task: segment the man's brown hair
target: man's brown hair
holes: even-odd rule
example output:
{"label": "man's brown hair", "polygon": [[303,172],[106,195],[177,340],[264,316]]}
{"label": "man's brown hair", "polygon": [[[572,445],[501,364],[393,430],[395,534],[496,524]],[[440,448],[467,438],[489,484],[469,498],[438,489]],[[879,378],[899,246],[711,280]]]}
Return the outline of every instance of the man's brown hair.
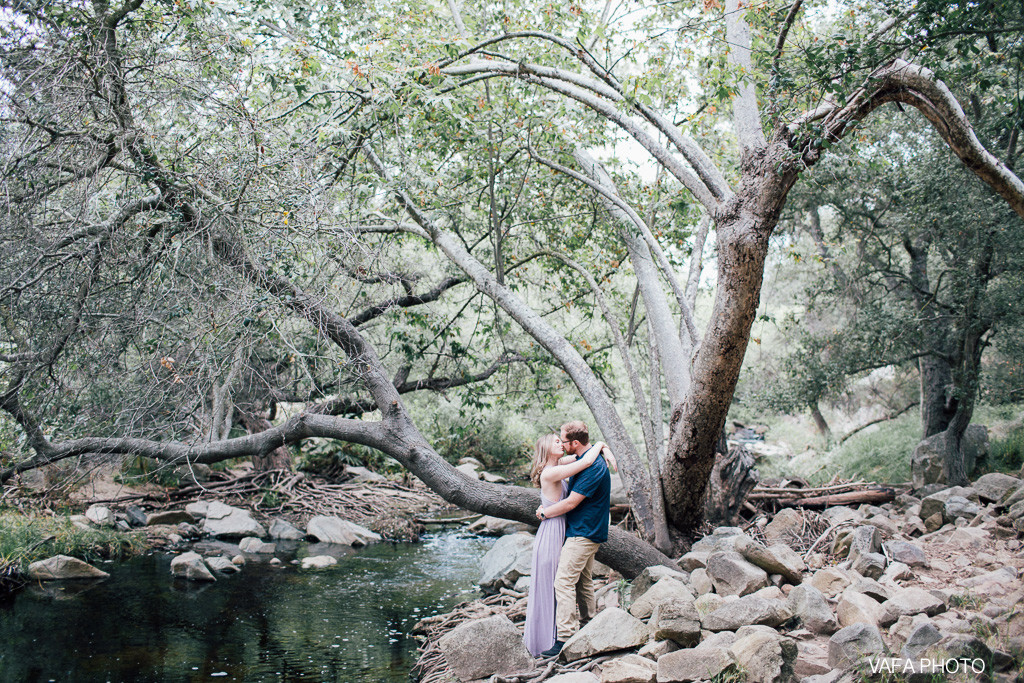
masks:
{"label": "man's brown hair", "polygon": [[579,420],[576,420],[565,423],[560,427],[566,441],[578,441],[584,445],[589,444],[589,434],[587,425],[583,422]]}

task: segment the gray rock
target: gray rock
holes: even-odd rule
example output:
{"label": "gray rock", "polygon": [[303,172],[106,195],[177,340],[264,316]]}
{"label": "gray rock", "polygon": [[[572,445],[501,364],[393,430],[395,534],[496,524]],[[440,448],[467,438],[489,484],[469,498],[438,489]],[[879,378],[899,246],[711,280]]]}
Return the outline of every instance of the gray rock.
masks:
{"label": "gray rock", "polygon": [[239,543],[239,550],[242,552],[256,554],[273,554],[276,550],[276,545],[272,543],[267,543],[255,537],[245,537]]}
{"label": "gray rock", "polygon": [[793,665],[798,653],[796,642],[790,638],[784,637],[768,627],[746,626],[737,631],[736,640],[729,648],[730,653],[746,673],[745,680],[751,683],[787,683],[793,678]]}
{"label": "gray rock", "polygon": [[943,518],[946,523],[951,523],[960,518],[972,519],[981,513],[982,510],[980,506],[960,496],[951,496],[944,502],[943,513]]}
{"label": "gray rock", "polygon": [[694,601],[695,607],[702,618],[716,610],[731,599],[737,599],[734,595],[729,598],[712,593],[708,593],[697,597]]}
{"label": "gray rock", "polygon": [[650,636],[650,628],[640,620],[619,608],[608,608],[601,612],[567,641],[562,650],[561,657],[569,662],[603,653],[640,647],[647,642]]}
{"label": "gray rock", "polygon": [[630,654],[623,657],[610,660],[602,666],[600,683],[655,683],[657,676],[658,667],[657,662],[642,656]]}
{"label": "gray rock", "polygon": [[136,505],[130,505],[124,509],[125,518],[129,525],[134,528],[147,526],[147,517],[145,511],[140,507]]}
{"label": "gray rock", "polygon": [[268,533],[270,538],[282,540],[294,540],[296,541],[305,539],[306,534],[294,526],[286,520],[279,518],[273,518],[270,523]]}
{"label": "gray rock", "polygon": [[887,582],[894,583],[898,580],[907,580],[915,577],[910,567],[900,562],[890,562],[880,580]]}
{"label": "gray rock", "polygon": [[386,477],[367,468],[360,466],[347,466],[345,472],[352,477],[347,481],[358,483],[362,482],[377,483],[382,483],[388,481]]}
{"label": "gray rock", "polygon": [[885,649],[881,634],[876,626],[862,623],[857,623],[839,630],[829,639],[828,654],[828,665],[834,668],[847,668],[855,665],[864,657],[883,654]]}
{"label": "gray rock", "polygon": [[[801,573],[792,569],[766,547],[743,534],[735,540],[734,547],[748,562],[762,569],[768,574],[779,574],[788,582],[795,585],[802,581]],[[786,547],[780,543],[778,547]]]}
{"label": "gray rock", "polygon": [[191,463],[184,465],[180,465],[172,469],[171,473],[177,481],[180,487],[191,486],[201,483],[205,483],[211,480],[213,472],[212,468],[208,465],[201,463]]}
{"label": "gray rock", "polygon": [[840,570],[833,567],[828,567],[819,570],[812,575],[810,583],[824,595],[828,597],[832,597],[837,595],[843,591],[851,582],[848,576]]}
{"label": "gray rock", "polygon": [[691,552],[706,552],[710,553],[724,551],[729,551],[733,550],[734,539],[738,536],[744,535],[742,529],[735,527],[718,527],[710,534],[697,541],[691,548]]}
{"label": "gray rock", "polygon": [[984,662],[991,662],[992,652],[985,642],[973,635],[967,634],[952,634],[942,638],[935,646],[938,651],[946,652],[951,659],[980,659]]}
{"label": "gray rock", "polygon": [[770,544],[778,542],[786,544],[793,540],[798,538],[803,527],[803,518],[799,511],[792,508],[784,508],[778,512],[764,529],[763,534]]}
{"label": "gray rock", "polygon": [[883,627],[893,623],[900,617],[905,615],[910,616],[923,613],[933,617],[947,609],[943,601],[928,591],[917,587],[909,587],[895,591],[890,599],[882,603],[883,613],[880,623]]}
{"label": "gray rock", "polygon": [[92,523],[98,526],[114,526],[116,522],[116,518],[110,509],[101,505],[92,505],[85,511],[85,517]]}
{"label": "gray rock", "polygon": [[843,628],[856,623],[865,623],[877,626],[881,619],[883,611],[881,604],[874,599],[862,593],[858,592],[851,586],[842,593],[837,608],[837,615],[839,623]]}
{"label": "gray rock", "polygon": [[471,479],[476,480],[480,478],[477,466],[471,463],[465,463],[457,466],[455,469]]}
{"label": "gray rock", "polygon": [[487,678],[493,675],[506,675],[533,670],[534,661],[524,643],[521,634],[505,614],[499,614],[490,617],[469,621],[457,627],[439,639],[438,645],[452,672],[459,680],[466,681]]}
{"label": "gray rock", "polygon": [[927,651],[929,647],[939,642],[942,638],[940,631],[932,622],[928,621],[920,624],[912,630],[901,652],[901,656],[907,659],[918,659]]}
{"label": "gray rock", "polygon": [[240,567],[232,562],[229,558],[220,556],[207,558],[205,562],[208,568],[214,571],[225,573],[236,573],[240,571]]}
{"label": "gray rock", "polygon": [[686,573],[660,565],[654,566],[645,568],[632,582],[630,594],[633,601],[637,600],[654,585],[663,578],[670,577],[681,583],[688,583],[689,577]]}
{"label": "gray rock", "polygon": [[785,544],[775,544],[768,547],[768,551],[792,572],[802,577],[802,573],[808,569],[801,555]]}
{"label": "gray rock", "polygon": [[194,581],[216,581],[215,577],[209,570],[205,564],[202,557],[197,553],[189,551],[172,559],[170,567],[172,575],[178,578]]}
{"label": "gray rock", "polygon": [[321,542],[358,547],[382,540],[380,535],[355,523],[332,516],[321,516],[312,517],[307,525],[306,534]]}
{"label": "gray rock", "polygon": [[867,554],[878,553],[881,548],[881,533],[877,527],[870,525],[862,525],[854,529],[850,538],[850,546],[847,558],[854,562],[861,554]]}
{"label": "gray rock", "polygon": [[190,503],[185,506],[185,512],[192,516],[194,521],[205,518],[210,504],[209,501],[200,500]]}
{"label": "gray rock", "polygon": [[600,678],[589,671],[571,671],[566,673],[557,675],[550,678],[546,679],[547,683],[600,683]]}
{"label": "gray rock", "polygon": [[639,655],[656,662],[663,655],[679,650],[679,646],[672,641],[666,640],[660,641],[652,639],[638,651]]}
{"label": "gray rock", "polygon": [[821,634],[831,634],[839,629],[838,621],[821,592],[808,582],[793,588],[788,597],[788,604],[791,611],[798,617],[805,628],[814,633]]}
{"label": "gray rock", "polygon": [[532,554],[534,537],[527,533],[517,533],[501,537],[485,555],[481,561],[481,576],[479,584],[485,592],[496,593],[502,588],[512,588],[520,577],[532,574]]}
{"label": "gray rock", "polygon": [[524,523],[488,516],[484,516],[472,523],[466,528],[467,532],[483,536],[503,536],[523,532],[533,532],[534,528]]}
{"label": "gray rock", "polygon": [[844,506],[838,506],[825,509],[821,514],[824,519],[830,526],[834,527],[846,523],[853,523],[862,519],[862,515],[852,508]]}
{"label": "gray rock", "polygon": [[678,564],[686,571],[693,571],[699,568],[705,568],[708,559],[711,554],[711,551],[691,551],[681,557]]}
{"label": "gray rock", "polygon": [[851,569],[863,576],[874,579],[881,577],[884,572],[886,565],[886,560],[885,556],[879,553],[865,553],[856,557],[852,562]]}
{"label": "gray rock", "polygon": [[658,667],[657,682],[662,683],[686,683],[690,681],[712,680],[728,668],[735,665],[735,659],[727,648],[720,647],[686,649],[667,654],[658,659]]}
{"label": "gray rock", "polygon": [[251,536],[266,537],[266,530],[252,518],[248,511],[215,501],[209,504],[202,528],[203,532],[219,538],[233,538]]}
{"label": "gray rock", "polygon": [[705,568],[697,568],[692,571],[690,577],[690,584],[694,591],[698,596],[712,592],[714,586]]}
{"label": "gray rock", "polygon": [[744,625],[754,625],[779,626],[793,616],[792,612],[783,600],[769,600],[757,596],[749,595],[725,603],[701,619],[702,626],[709,631],[734,631]]}
{"label": "gray rock", "polygon": [[1010,492],[1016,489],[1022,485],[1022,481],[1016,477],[1001,473],[988,473],[978,478],[972,485],[981,499],[990,502],[998,502]]}
{"label": "gray rock", "polygon": [[707,573],[711,579],[717,593],[721,595],[746,595],[769,585],[768,575],[764,570],[749,563],[738,552],[722,552],[713,554],[708,558]]}
{"label": "gray rock", "polygon": [[64,555],[57,555],[49,558],[31,563],[27,569],[28,579],[40,581],[76,579],[88,579],[107,578],[109,574],[98,569],[79,559]]}
{"label": "gray rock", "polygon": [[317,555],[319,556],[314,556],[302,558],[300,565],[300,569],[320,569],[335,565],[337,564],[337,559],[333,557],[325,555]]}
{"label": "gray rock", "polygon": [[[943,465],[945,446],[945,432],[940,432],[921,441],[915,449],[911,457],[911,475],[914,488],[918,489],[929,484],[946,482]],[[977,461],[988,453],[989,444],[987,427],[979,425],[969,425],[963,437],[963,450],[965,471],[969,477],[973,471]]]}
{"label": "gray rock", "polygon": [[186,511],[176,510],[169,510],[167,511],[161,511],[149,514],[146,522],[148,526],[161,525],[176,525],[183,522],[190,524],[196,522],[196,518]]}
{"label": "gray rock", "polygon": [[948,487],[929,495],[922,499],[920,517],[926,521],[933,515],[937,513],[942,515],[946,500],[953,496],[960,496],[972,502],[977,503],[980,501],[978,494],[973,488],[967,487]]}
{"label": "gray rock", "polygon": [[508,480],[500,475],[485,471],[480,473],[480,478],[485,481],[489,483],[507,483]]}
{"label": "gray rock", "polygon": [[656,606],[649,622],[654,638],[658,640],[670,640],[684,647],[692,647],[700,641],[701,625],[700,617],[694,605],[693,600],[681,599],[668,599]]}
{"label": "gray rock", "polygon": [[884,543],[883,547],[888,556],[894,561],[899,562],[911,567],[918,566],[928,567],[928,563],[926,555],[921,547],[913,543],[902,540],[894,539]]}
{"label": "gray rock", "polygon": [[639,599],[633,600],[628,612],[633,616],[640,619],[646,619],[651,616],[656,605],[668,600],[686,600],[693,602],[695,597],[689,587],[672,576],[665,576],[641,595]]}

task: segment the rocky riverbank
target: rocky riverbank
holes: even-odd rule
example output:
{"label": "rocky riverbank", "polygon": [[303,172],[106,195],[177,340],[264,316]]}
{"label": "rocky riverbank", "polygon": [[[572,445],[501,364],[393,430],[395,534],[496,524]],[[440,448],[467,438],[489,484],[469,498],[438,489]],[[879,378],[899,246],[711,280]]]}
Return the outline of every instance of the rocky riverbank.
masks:
{"label": "rocky riverbank", "polygon": [[602,612],[567,643],[555,661],[531,659],[522,644],[521,631],[528,591],[530,535],[512,526],[483,562],[482,588],[498,595],[461,606],[454,613],[419,624],[425,641],[418,671],[422,683],[489,680],[496,683],[686,683],[692,681],[753,681],[759,683],[850,683],[868,678],[923,680],[977,679],[1009,683],[1024,680],[1020,661],[1024,651],[1024,561],[1021,538],[1024,529],[1024,481],[1004,474],[987,474],[968,487],[931,486],[884,506],[834,507],[820,513],[787,509],[748,528],[722,527],[698,541],[678,562],[679,570],[651,567],[629,584],[610,574],[599,593]]}

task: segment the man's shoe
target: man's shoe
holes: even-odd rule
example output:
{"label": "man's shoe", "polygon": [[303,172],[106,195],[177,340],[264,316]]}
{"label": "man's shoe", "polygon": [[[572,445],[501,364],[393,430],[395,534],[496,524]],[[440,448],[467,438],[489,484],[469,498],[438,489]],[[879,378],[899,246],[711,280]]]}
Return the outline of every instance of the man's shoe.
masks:
{"label": "man's shoe", "polygon": [[565,643],[562,641],[556,640],[553,646],[547,650],[543,651],[541,654],[542,657],[553,657],[559,655]]}

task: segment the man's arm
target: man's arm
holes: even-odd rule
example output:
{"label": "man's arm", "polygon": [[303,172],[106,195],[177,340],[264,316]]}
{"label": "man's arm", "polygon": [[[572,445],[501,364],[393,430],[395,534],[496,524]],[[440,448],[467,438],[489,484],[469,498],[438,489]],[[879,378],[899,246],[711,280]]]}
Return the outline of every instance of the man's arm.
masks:
{"label": "man's arm", "polygon": [[546,508],[542,506],[538,507],[536,514],[538,518],[542,518],[540,514],[543,509],[545,518],[550,518],[563,515],[574,509],[586,499],[586,496],[577,492],[571,492],[566,498]]}

